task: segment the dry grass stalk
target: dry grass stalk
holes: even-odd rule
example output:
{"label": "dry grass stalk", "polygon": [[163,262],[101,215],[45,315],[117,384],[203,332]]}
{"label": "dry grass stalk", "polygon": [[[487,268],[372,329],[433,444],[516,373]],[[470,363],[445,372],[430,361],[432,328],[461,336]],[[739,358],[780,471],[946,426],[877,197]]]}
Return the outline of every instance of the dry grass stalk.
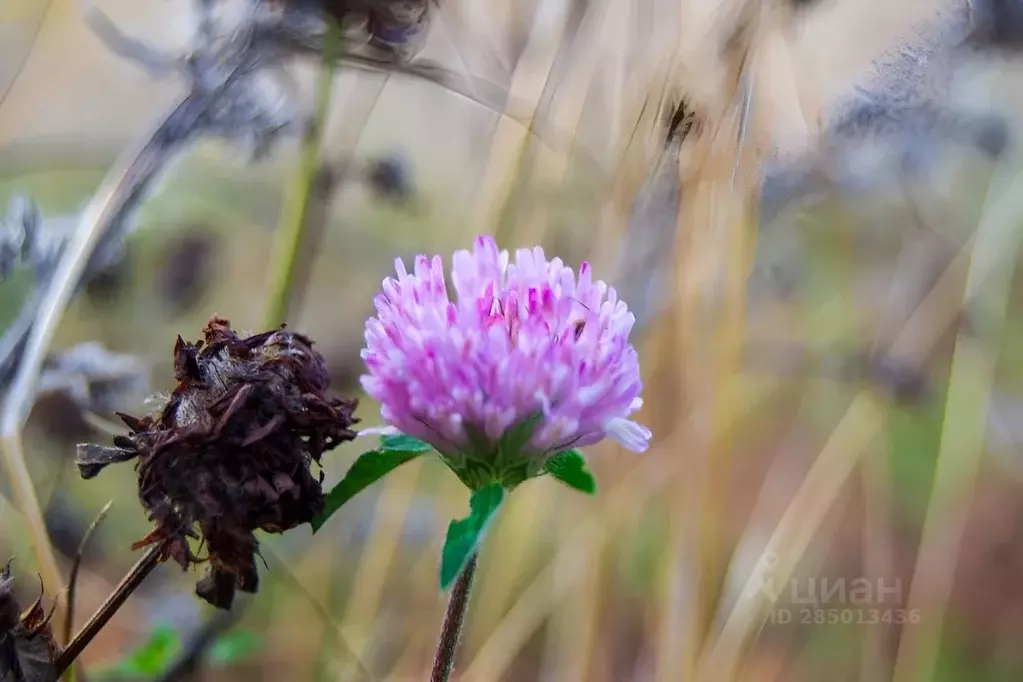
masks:
{"label": "dry grass stalk", "polygon": [[977,476],[987,433],[989,403],[998,357],[998,343],[1005,325],[1020,240],[1019,222],[1023,212],[1023,202],[1018,198],[1023,190],[1023,180],[1016,180],[1006,192],[1007,202],[993,205],[982,218],[974,240],[963,303],[964,307],[982,300],[987,313],[981,339],[970,329],[961,329],[955,346],[934,485],[928,506],[909,598],[909,611],[918,610],[922,620],[919,627],[904,627],[893,677],[896,682],[934,678],[947,605],[952,588],[958,555],[973,497],[973,486]]}
{"label": "dry grass stalk", "polygon": [[[688,522],[677,524],[672,544],[678,552],[687,536],[697,538],[695,559],[683,570],[690,580],[691,610],[684,624],[675,621],[677,631],[661,633],[662,647],[676,653],[663,655],[657,679],[670,680],[693,676],[698,653],[709,637],[732,548],[723,543],[722,520],[727,517],[731,499],[732,453],[730,424],[734,424],[733,405],[721,389],[741,372],[741,350],[744,344],[746,311],[745,289],[751,260],[759,166],[763,150],[756,145],[756,56],[772,27],[759,0],[732,6],[735,25],[721,26],[731,34],[724,47],[725,74],[716,97],[706,105],[704,123],[693,142],[693,167],[683,171],[680,192],[682,200],[677,237],[676,296],[679,346],[675,351],[685,362],[678,378],[681,392],[689,397],[688,410],[707,404],[711,417],[686,447],[700,481],[694,496],[676,496],[672,515]],[[678,580],[678,575],[667,575],[670,584]]]}
{"label": "dry grass stalk", "polygon": [[[822,520],[856,467],[863,453],[875,440],[884,420],[885,409],[868,390],[858,394],[814,463],[771,537],[764,552],[776,555],[778,560],[772,571],[772,578],[783,583],[788,580]],[[970,262],[975,236],[966,245],[907,321],[893,347],[893,356],[924,357],[959,316],[961,311],[963,278]],[[759,591],[758,575],[752,575],[713,646],[705,655],[700,668],[707,680],[730,680],[766,613],[767,607]],[[1021,211],[1018,186],[990,209],[987,217],[994,224],[1006,224]],[[990,254],[991,261],[981,263],[974,276],[981,279],[999,265],[998,259],[1014,256],[1015,250],[1002,248]]]}
{"label": "dry grass stalk", "polygon": [[[887,579],[893,578],[895,569],[895,549],[894,524],[896,520],[895,492],[887,453],[891,451],[890,443],[885,443],[886,447],[879,447],[877,451],[866,455],[861,468],[864,495],[863,542],[863,561],[864,575]],[[861,682],[870,682],[885,677],[890,668],[886,647],[886,639],[891,633],[888,627],[876,627],[865,633],[861,662]],[[882,434],[878,438],[879,442],[889,440]]]}
{"label": "dry grass stalk", "polygon": [[557,50],[557,46],[567,27],[563,21],[556,23],[555,35],[548,35],[549,26],[537,23],[512,76],[508,90],[509,102],[514,99],[529,103],[529,112],[522,117],[531,122],[526,128],[499,111],[489,148],[484,157],[486,164],[466,224],[471,234],[479,234],[498,225],[501,212],[516,183],[516,175],[524,170],[523,162],[529,143],[529,131],[535,128],[543,90],[550,77]]}
{"label": "dry grass stalk", "polygon": [[[404,522],[413,503],[418,486],[423,463],[419,460],[408,464],[404,469],[386,479],[377,502],[369,541],[361,553],[350,593],[350,598],[341,620],[348,627],[357,628],[369,633],[373,632],[374,619],[380,611],[389,581],[389,573],[392,563],[399,554]],[[364,639],[353,644],[356,656],[363,659],[368,658]]]}

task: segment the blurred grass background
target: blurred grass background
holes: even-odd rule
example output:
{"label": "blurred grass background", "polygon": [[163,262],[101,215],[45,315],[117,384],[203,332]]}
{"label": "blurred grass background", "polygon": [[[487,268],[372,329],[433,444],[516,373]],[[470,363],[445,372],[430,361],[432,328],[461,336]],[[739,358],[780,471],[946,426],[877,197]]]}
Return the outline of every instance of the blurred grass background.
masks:
{"label": "blurred grass background", "polygon": [[[462,680],[706,680],[714,668],[699,668],[694,648],[731,633],[724,622],[776,526],[789,514],[808,529],[806,552],[790,544],[796,580],[858,578],[901,584],[900,609],[920,608],[921,627],[939,627],[937,669],[919,680],[1005,682],[1023,678],[1023,534],[1023,461],[1013,425],[1023,423],[1023,281],[1012,279],[1002,332],[979,350],[974,399],[988,391],[981,360],[993,362],[1003,438],[955,439],[971,429],[946,409],[949,388],[966,276],[940,292],[930,316],[889,315],[903,257],[924,231],[953,252],[980,225],[989,168],[967,154],[950,154],[922,201],[837,199],[784,215],[752,232],[753,215],[739,207],[744,190],[698,198],[683,216],[678,303],[637,337],[648,382],[642,420],[655,430],[655,448],[638,458],[603,444],[587,452],[602,489],[593,500],[536,480],[514,494],[485,547],[457,675]],[[606,206],[615,176],[638,187],[646,167],[617,165],[659,65],[654,37],[638,57],[628,48],[627,5],[608,2],[604,20],[586,26],[550,105],[539,110],[533,126],[549,133],[527,139],[520,123],[428,83],[345,72],[339,76],[327,129],[325,158],[366,160],[399,149],[409,161],[417,193],[404,203],[382,200],[359,182],[344,183],[331,200],[326,230],[302,305],[288,323],[318,341],[341,392],[356,393],[363,320],[395,257],[462,249],[477,232],[498,232],[505,249],[538,241],[569,262],[617,250],[603,226],[616,222]],[[465,511],[467,495],[441,465],[427,461],[412,463],[357,499],[314,538],[304,529],[260,538],[269,569],[235,628],[257,636],[260,645],[230,666],[207,670],[202,680],[424,680],[445,604],[435,582],[444,527]],[[153,392],[170,390],[173,338],[194,339],[212,312],[254,331],[263,323],[273,230],[297,147],[290,142],[269,161],[250,166],[222,146],[201,144],[180,161],[143,208],[122,278],[77,300],[62,323],[56,348],[93,339],[151,365]],[[174,96],[175,83],[158,83],[111,55],[87,30],[73,1],[7,0],[0,17],[0,167],[0,201],[27,191],[47,215],[73,213],[86,201],[123,145],[143,133]],[[38,405],[25,436],[32,470],[60,554],[73,554],[83,531],[108,499],[115,503],[85,558],[79,587],[78,621],[94,610],[135,560],[128,546],[149,530],[135,498],[133,471],[117,466],[85,485],[72,464],[74,442],[105,439],[58,400]],[[893,5],[832,0],[787,37],[787,68],[774,61],[759,64],[766,134],[778,145],[799,148],[807,126],[878,54],[938,3],[916,0]],[[753,642],[743,641],[732,680],[890,680],[903,627],[895,623],[813,625],[767,623]],[[517,40],[528,48],[507,86],[525,104],[542,101],[567,3],[451,2],[465,25],[430,43],[429,56],[497,78],[492,56]],[[212,614],[192,594],[193,578],[165,565],[128,604],[82,656],[88,670],[102,670],[170,627],[185,637]],[[831,358],[890,345],[907,319],[910,332],[900,351],[932,385],[928,400],[893,400],[883,378],[821,372]],[[963,511],[964,537],[939,563],[955,572],[950,596],[935,601],[911,591],[927,515],[952,528]],[[100,2],[120,25],[165,46],[189,34],[184,2]],[[0,561],[16,555],[20,589],[31,596],[34,559],[18,514],[0,484]],[[713,103],[729,67],[700,44],[692,43],[686,85]],[[951,460],[977,458],[977,476],[952,492],[935,486],[939,456],[952,440]],[[326,485],[334,484],[364,445],[348,443],[325,458]],[[0,286],[0,318],[12,320],[26,284],[16,278]],[[724,303],[706,304],[700,279],[708,269],[730,281]],[[699,35],[713,3],[684,4],[682,35]],[[794,369],[771,351],[794,349],[812,360]],[[356,136],[345,124],[368,105],[373,113]],[[993,84],[1017,83],[1012,65],[998,65]],[[362,403],[363,425],[376,424],[376,407]],[[699,237],[719,228],[729,237],[716,241]],[[296,76],[307,93],[312,68]],[[666,4],[638,3],[654,16]]]}

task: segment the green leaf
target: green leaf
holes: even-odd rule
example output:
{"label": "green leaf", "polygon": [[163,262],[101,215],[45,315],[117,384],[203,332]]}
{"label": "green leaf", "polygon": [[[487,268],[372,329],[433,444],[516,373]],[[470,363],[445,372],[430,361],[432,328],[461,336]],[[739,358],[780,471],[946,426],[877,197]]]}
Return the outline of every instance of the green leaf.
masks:
{"label": "green leaf", "polygon": [[569,487],[593,496],[596,492],[597,488],[596,480],[593,474],[587,469],[585,459],[578,450],[569,450],[550,457],[544,464],[544,470],[553,477]]}
{"label": "green leaf", "polygon": [[323,510],[311,520],[313,534],[317,532],[334,513],[361,491],[401,465],[425,453],[428,449],[424,450],[413,443],[408,443],[414,450],[384,449],[369,451],[359,456],[343,478],[327,495]]}
{"label": "green leaf", "polygon": [[208,655],[209,660],[212,664],[224,666],[240,661],[261,648],[261,638],[257,633],[250,631],[239,631],[226,634],[218,639],[211,648]]}
{"label": "green leaf", "polygon": [[180,638],[176,630],[167,625],[158,625],[152,632],[149,639],[145,644],[119,663],[116,667],[116,671],[122,674],[145,677],[155,676],[162,672],[170,663],[181,647]]}
{"label": "green leaf", "polygon": [[440,577],[440,588],[446,591],[462,572],[472,556],[477,550],[490,524],[507,496],[502,484],[494,482],[473,493],[470,499],[470,513],[467,518],[450,522],[442,554]]}
{"label": "green leaf", "polygon": [[433,450],[432,446],[420,440],[405,434],[398,434],[396,435],[387,435],[381,437],[379,450],[383,452],[388,452],[392,451],[399,452],[424,454]]}

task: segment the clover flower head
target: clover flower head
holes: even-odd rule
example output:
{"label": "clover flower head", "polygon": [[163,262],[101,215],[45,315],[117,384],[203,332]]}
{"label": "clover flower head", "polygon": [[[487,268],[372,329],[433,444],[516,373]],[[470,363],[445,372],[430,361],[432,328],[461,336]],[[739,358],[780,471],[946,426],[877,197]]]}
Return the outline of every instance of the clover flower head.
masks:
{"label": "clover flower head", "polygon": [[417,256],[412,274],[396,259],[397,278],[386,278],[375,302],[377,315],[368,319],[363,357],[368,371],[361,382],[368,395],[380,402],[383,420],[393,428],[427,442],[448,459],[479,458],[497,452],[505,438],[523,424],[529,427],[524,443],[515,443],[517,453],[540,462],[557,453],[610,438],[636,452],[646,451],[651,432],[628,418],[642,405],[638,354],[628,340],[635,319],[614,289],[593,278],[588,264],[583,262],[577,275],[558,258],[548,260],[540,247],[517,250],[514,263],[491,237],[477,237],[472,252],[458,250],[452,259],[450,296],[441,257]]}

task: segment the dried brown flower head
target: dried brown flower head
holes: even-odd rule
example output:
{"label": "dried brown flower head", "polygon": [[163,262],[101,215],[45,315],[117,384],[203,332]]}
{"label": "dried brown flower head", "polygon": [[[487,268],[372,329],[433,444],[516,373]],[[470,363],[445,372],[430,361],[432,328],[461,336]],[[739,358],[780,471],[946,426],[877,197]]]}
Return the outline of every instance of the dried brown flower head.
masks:
{"label": "dried brown flower head", "polygon": [[310,466],[327,450],[355,437],[353,429],[355,403],[328,395],[329,379],[325,362],[307,337],[281,329],[241,338],[232,330],[228,321],[214,316],[204,328],[204,340],[191,345],[178,338],[174,350],[174,370],[178,384],[160,413],[139,418],[118,414],[131,430],[131,435],[114,437],[114,448],[80,444],[77,461],[83,479],[93,478],[108,464],[137,458],[139,498],[156,528],[133,548],[162,543],[164,558],[172,558],[184,568],[201,561],[189,548],[187,537],[201,538],[207,548],[210,567],[196,589],[200,597],[220,608],[230,608],[236,589],[255,593],[258,582],[255,560],[258,544],[253,533],[257,529],[278,534],[311,520],[323,508],[322,473],[315,477]]}
{"label": "dried brown flower head", "polygon": [[56,682],[57,676],[53,661],[58,652],[58,648],[53,638],[49,623],[49,618],[42,605],[42,596],[23,614],[12,592],[11,561],[0,572],[0,682]]}
{"label": "dried brown flower head", "polygon": [[277,4],[294,9],[321,12],[342,27],[361,27],[372,46],[382,52],[403,61],[409,60],[422,50],[431,22],[431,5],[439,4],[438,0],[276,0]]}

